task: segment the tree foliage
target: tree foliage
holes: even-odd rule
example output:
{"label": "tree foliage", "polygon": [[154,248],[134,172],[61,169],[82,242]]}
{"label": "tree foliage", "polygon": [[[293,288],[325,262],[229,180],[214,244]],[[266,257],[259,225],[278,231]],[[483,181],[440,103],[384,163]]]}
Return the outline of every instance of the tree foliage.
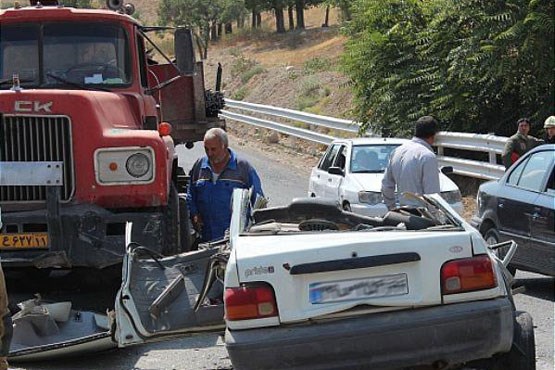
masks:
{"label": "tree foliage", "polygon": [[343,65],[353,81],[356,98],[356,113],[365,126],[389,134],[408,134],[415,119],[422,115],[433,114],[444,123],[444,129],[475,132],[495,132],[506,136],[515,132],[515,122],[519,117],[528,116],[537,121],[543,121],[545,117],[554,113],[554,76],[555,68],[554,45],[554,2],[550,0],[432,0],[424,2],[417,0],[356,0],[352,2],[353,20],[346,26],[349,39]]}
{"label": "tree foliage", "polygon": [[244,0],[162,0],[159,5],[158,13],[161,23],[189,27],[194,31],[196,40],[203,58],[207,58],[207,52],[209,44],[211,30],[215,28],[216,25],[229,22],[235,17],[239,17],[244,11]]}

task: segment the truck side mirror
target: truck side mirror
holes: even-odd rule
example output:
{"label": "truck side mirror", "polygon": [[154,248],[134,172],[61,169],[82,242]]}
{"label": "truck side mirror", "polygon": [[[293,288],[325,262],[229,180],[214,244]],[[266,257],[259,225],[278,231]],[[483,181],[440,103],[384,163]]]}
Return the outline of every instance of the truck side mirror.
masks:
{"label": "truck side mirror", "polygon": [[176,60],[176,64],[181,73],[185,75],[191,75],[194,73],[196,60],[195,59],[195,54],[193,42],[193,38],[192,31],[186,28],[179,28],[175,31],[174,40],[174,47]]}

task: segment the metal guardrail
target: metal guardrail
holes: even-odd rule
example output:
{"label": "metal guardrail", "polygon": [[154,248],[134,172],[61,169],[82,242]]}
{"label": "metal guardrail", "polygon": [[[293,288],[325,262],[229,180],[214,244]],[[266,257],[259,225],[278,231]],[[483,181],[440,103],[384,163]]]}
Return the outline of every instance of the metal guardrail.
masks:
{"label": "metal guardrail", "polygon": [[[435,145],[438,149],[438,160],[441,166],[452,166],[455,174],[487,180],[500,178],[504,172],[504,166],[497,164],[497,155],[502,153],[507,138],[490,134],[477,134],[441,131],[437,134]],[[236,110],[247,111],[268,116],[278,117],[293,121],[306,123],[315,126],[321,126],[329,128],[358,134],[360,125],[354,121],[312,114],[289,109],[225,99],[226,107]],[[323,144],[330,144],[336,137],[309,130],[246,115],[227,110],[223,110],[220,115],[225,118],[273,130],[303,139]],[[488,162],[484,162],[468,159],[443,156],[445,148],[488,153]]]}

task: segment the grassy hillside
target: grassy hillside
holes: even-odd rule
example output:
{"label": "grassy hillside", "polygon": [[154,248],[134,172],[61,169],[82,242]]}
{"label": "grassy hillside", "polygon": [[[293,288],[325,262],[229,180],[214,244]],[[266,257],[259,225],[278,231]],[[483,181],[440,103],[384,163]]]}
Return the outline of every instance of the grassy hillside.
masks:
{"label": "grassy hillside", "polygon": [[320,28],[324,18],[324,8],[314,8],[306,12],[306,30],[289,31],[285,34],[276,34],[273,29],[273,20],[269,15],[265,15],[263,29],[254,33],[249,30],[238,30],[235,34],[211,45],[205,67],[208,87],[214,88],[215,74],[219,62],[223,67],[223,88],[228,98],[278,106],[320,114],[342,117],[348,117],[352,99],[348,81],[339,68],[339,59],[342,53],[345,39],[339,32],[336,13],[332,13],[331,28]]}

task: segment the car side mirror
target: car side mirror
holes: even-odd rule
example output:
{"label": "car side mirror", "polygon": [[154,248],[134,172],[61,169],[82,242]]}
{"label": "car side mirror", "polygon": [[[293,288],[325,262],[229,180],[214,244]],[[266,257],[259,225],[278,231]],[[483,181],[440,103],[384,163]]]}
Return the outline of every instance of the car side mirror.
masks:
{"label": "car side mirror", "polygon": [[328,173],[331,174],[335,175],[344,176],[344,172],[341,168],[337,167],[331,167],[328,169]]}
{"label": "car side mirror", "polygon": [[443,166],[440,171],[444,174],[446,175],[453,174],[454,171],[452,166]]}

